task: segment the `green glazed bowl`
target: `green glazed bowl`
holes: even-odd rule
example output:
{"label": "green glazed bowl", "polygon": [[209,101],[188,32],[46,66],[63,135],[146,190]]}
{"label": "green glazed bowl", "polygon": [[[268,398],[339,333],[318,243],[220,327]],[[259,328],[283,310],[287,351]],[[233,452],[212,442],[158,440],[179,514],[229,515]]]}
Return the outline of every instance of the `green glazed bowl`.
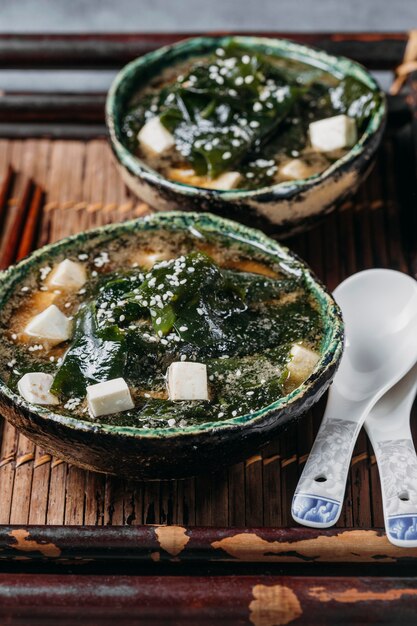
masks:
{"label": "green glazed bowl", "polygon": [[[109,91],[106,104],[106,119],[111,145],[124,181],[135,194],[157,210],[173,210],[210,211],[262,229],[283,237],[305,229],[336,207],[355,191],[370,169],[372,158],[381,139],[385,125],[386,109],[385,97],[371,75],[360,65],[346,58],[332,56],[323,51],[286,40],[238,36],[228,37],[202,37],[185,40],[174,45],[161,48],[134,60],[123,68],[116,77]],[[351,76],[363,83],[380,98],[380,104],[374,110],[364,133],[350,151],[321,173],[302,180],[285,182],[251,191],[239,190],[224,191],[203,189],[168,180],[130,152],[123,143],[121,131],[121,120],[130,99],[137,90],[165,68],[182,61],[212,52],[218,47],[226,45],[233,41],[245,49],[261,51],[269,55],[301,61],[314,67],[324,69],[339,78]]]}
{"label": "green glazed bowl", "polygon": [[56,413],[51,408],[29,404],[0,380],[0,411],[12,424],[44,449],[76,465],[92,470],[139,479],[159,479],[178,478],[215,470],[242,460],[268,441],[277,432],[312,406],[328,387],[336,371],[343,350],[343,324],[339,308],[332,297],[307,266],[292,253],[260,232],[210,214],[200,213],[169,212],[157,214],[139,220],[109,225],[79,234],[45,246],[2,274],[0,289],[0,328],[5,328],[5,321],[1,319],[2,310],[11,296],[19,289],[27,276],[41,267],[85,250],[86,245],[103,245],[123,234],[165,229],[174,233],[194,228],[215,238],[230,239],[249,255],[260,250],[275,261],[292,262],[304,273],[308,290],[316,301],[324,323],[324,332],[320,352],[320,359],[313,373],[302,385],[286,396],[250,415],[243,415],[225,420],[191,426],[151,429],[111,425]]}

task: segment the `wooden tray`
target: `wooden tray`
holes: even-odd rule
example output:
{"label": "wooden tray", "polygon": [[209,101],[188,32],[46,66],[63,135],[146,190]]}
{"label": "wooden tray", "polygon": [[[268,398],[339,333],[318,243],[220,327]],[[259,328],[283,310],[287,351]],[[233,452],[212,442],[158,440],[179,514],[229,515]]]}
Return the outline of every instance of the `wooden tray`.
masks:
{"label": "wooden tray", "polygon": [[[3,429],[0,460],[0,524],[91,524],[104,525],[171,524],[228,527],[291,527],[290,504],[294,489],[321,419],[323,407],[322,403],[295,426],[243,463],[214,475],[205,475],[187,480],[130,484],[111,477],[86,472],[45,454],[6,423]],[[317,228],[288,242],[312,267],[331,290],[350,273],[369,267],[391,267],[412,273],[416,260],[416,214],[413,210],[413,179],[409,178],[411,146],[407,142],[410,138],[406,126],[393,133],[388,132],[373,171],[357,197]],[[109,222],[144,215],[150,208],[130,198],[117,173],[106,140],[74,141],[29,140],[0,140],[0,162],[3,172],[10,163],[18,173],[9,210],[9,224],[13,223],[13,214],[26,181],[30,176],[47,191],[38,243],[54,241],[66,235]],[[363,432],[355,449],[344,510],[339,523],[340,528],[383,528],[378,477],[374,456]],[[4,242],[10,239],[6,223]]]}
{"label": "wooden tray", "polygon": [[[295,527],[290,515],[291,497],[319,426],[324,406],[324,400],[294,426],[244,462],[218,473],[185,480],[132,483],[82,470],[51,457],[4,422],[0,438],[0,561],[10,564],[12,560],[47,561],[66,565],[133,561],[251,562],[298,564],[303,572],[314,563],[359,563],[381,568],[387,564],[416,561],[417,550],[401,550],[389,544],[384,535],[378,473],[373,452],[364,432],[360,436],[354,452],[343,513],[336,528],[325,532]],[[31,178],[46,191],[36,246],[100,224],[143,216],[152,209],[131,196],[118,176],[107,141],[102,135],[102,94],[91,95],[88,106],[81,106],[78,94],[59,97],[44,113],[41,129],[30,110],[28,95],[0,100],[0,131],[0,180],[11,164],[16,173],[1,245],[6,246],[27,180]],[[313,230],[286,242],[309,263],[331,290],[351,273],[371,267],[388,267],[417,275],[417,188],[416,165],[417,141],[413,84],[410,80],[405,91],[389,101],[388,128],[373,170],[357,196]],[[115,66],[173,36],[110,38],[61,38],[60,56],[53,55],[55,38],[44,38],[41,49],[37,38],[27,38],[19,53],[10,53],[12,43],[16,51],[23,38],[0,37],[0,62],[25,68],[33,51],[33,64],[78,65],[98,63]],[[316,36],[329,51],[343,52],[380,68],[391,68],[402,59],[406,39],[404,35],[331,37]],[[364,589],[376,594],[368,599],[377,604],[386,598],[377,596],[383,579],[367,579]],[[406,590],[397,590],[389,600],[398,601],[403,594],[416,595],[416,581],[408,581]],[[331,601],[316,591],[310,594],[313,614],[319,604]],[[67,110],[72,100],[79,103],[74,122]],[[343,593],[345,583],[338,581],[334,593]],[[223,603],[223,595],[214,591],[215,602]],[[239,623],[276,624],[260,620]],[[280,581],[273,584],[292,586],[294,582]],[[417,436],[415,415],[412,428]],[[3,601],[0,580],[0,608]],[[22,139],[23,130],[31,135]],[[297,36],[298,40],[313,38]]]}

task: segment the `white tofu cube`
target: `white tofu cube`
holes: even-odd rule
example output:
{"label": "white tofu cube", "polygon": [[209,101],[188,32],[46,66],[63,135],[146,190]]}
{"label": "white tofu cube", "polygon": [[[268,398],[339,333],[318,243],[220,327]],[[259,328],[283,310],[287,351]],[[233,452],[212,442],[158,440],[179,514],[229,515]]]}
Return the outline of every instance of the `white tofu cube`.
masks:
{"label": "white tofu cube", "polygon": [[210,188],[221,190],[229,190],[234,189],[238,186],[240,182],[242,177],[240,173],[236,171],[230,171],[222,174],[215,179],[210,183]]}
{"label": "white tofu cube", "polygon": [[175,146],[174,136],[163,126],[158,116],[156,116],[147,121],[139,132],[138,135],[138,140],[143,150],[159,155]]}
{"label": "white tofu cube", "polygon": [[207,370],[206,365],[201,363],[180,361],[182,362],[173,362],[169,367],[167,371],[167,382],[170,400],[208,400]]}
{"label": "white tofu cube", "polygon": [[132,400],[129,388],[126,382],[123,378],[118,378],[92,385],[87,387],[87,402],[89,410],[93,417],[98,417],[128,410],[134,408],[134,404]]}
{"label": "white tofu cube", "polygon": [[46,340],[49,345],[53,346],[67,340],[71,337],[72,327],[72,321],[67,318],[59,309],[56,305],[52,304],[42,312],[32,318],[25,328],[24,332],[30,336],[36,337],[41,340]]}
{"label": "white tofu cube", "polygon": [[290,380],[294,385],[298,385],[305,381],[309,376],[311,374],[319,359],[319,355],[315,352],[298,344],[293,344],[290,351],[291,359],[287,366],[290,376]]}
{"label": "white tofu cube", "polygon": [[320,152],[330,152],[353,146],[357,140],[357,130],[355,120],[345,115],[340,115],[310,123],[309,128],[310,141],[313,148]]}
{"label": "white tofu cube", "polygon": [[48,285],[52,288],[62,288],[65,290],[78,290],[84,285],[87,279],[87,274],[84,265],[67,259],[66,259],[54,267],[48,278]]}
{"label": "white tofu cube", "polygon": [[32,372],[24,375],[18,382],[18,390],[21,396],[30,403],[42,405],[55,405],[59,403],[59,399],[49,392],[54,379],[52,375],[46,373],[36,372]]}
{"label": "white tofu cube", "polygon": [[279,173],[281,177],[287,180],[296,180],[308,178],[310,176],[315,173],[315,169],[310,166],[304,161],[301,159],[292,159],[286,163],[279,169]]}

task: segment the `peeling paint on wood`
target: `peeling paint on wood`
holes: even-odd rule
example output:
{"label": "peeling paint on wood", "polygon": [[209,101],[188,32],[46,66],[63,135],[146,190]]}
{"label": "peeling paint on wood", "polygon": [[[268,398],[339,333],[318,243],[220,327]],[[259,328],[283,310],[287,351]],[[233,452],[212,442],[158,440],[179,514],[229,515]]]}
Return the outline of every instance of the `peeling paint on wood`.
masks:
{"label": "peeling paint on wood", "polygon": [[369,562],[375,559],[379,562],[391,562],[407,555],[416,558],[417,550],[406,551],[391,544],[384,535],[375,531],[351,530],[342,532],[329,536],[324,534],[311,539],[301,539],[297,541],[268,541],[253,533],[241,533],[212,542],[213,548],[222,550],[236,559],[248,562],[265,561],[301,562],[305,561],[328,562],[339,562],[343,560],[357,562]]}
{"label": "peeling paint on wood", "polygon": [[30,538],[30,533],[24,529],[15,529],[8,533],[16,542],[11,544],[10,546],[16,550],[27,552],[41,552],[46,557],[60,557],[61,551],[54,543],[40,543]]}
{"label": "peeling paint on wood", "polygon": [[280,626],[288,624],[301,616],[303,612],[297,596],[292,589],[287,586],[281,585],[275,585],[271,586],[260,584],[253,587],[252,591],[253,599],[249,605],[250,615],[250,620],[254,626]]}
{"label": "peeling paint on wood", "polygon": [[159,543],[162,549],[175,557],[176,557],[182,552],[191,538],[186,534],[186,528],[178,526],[160,526],[155,528],[155,532]]}
{"label": "peeling paint on wood", "polygon": [[372,591],[360,591],[354,587],[341,591],[334,591],[324,587],[314,587],[309,592],[310,596],[322,602],[329,602],[333,601],[337,602],[350,604],[360,602],[376,602],[397,601],[410,595],[417,596],[417,589],[403,588],[405,589],[392,589],[385,591],[378,592]]}

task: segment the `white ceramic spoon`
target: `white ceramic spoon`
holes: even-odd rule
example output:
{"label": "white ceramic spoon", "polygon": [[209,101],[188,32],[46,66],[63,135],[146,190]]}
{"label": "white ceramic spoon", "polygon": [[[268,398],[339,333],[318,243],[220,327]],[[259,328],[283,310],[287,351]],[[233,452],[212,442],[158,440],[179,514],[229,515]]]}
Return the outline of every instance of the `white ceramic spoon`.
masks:
{"label": "white ceramic spoon", "polygon": [[417,547],[417,459],[410,428],[410,414],[417,390],[417,366],[414,366],[407,375],[381,398],[371,411],[365,421],[365,428],[373,446],[380,474],[385,526],[388,539],[395,545],[403,547]]}
{"label": "white ceramic spoon", "polygon": [[328,401],[322,423],[298,484],[292,503],[292,515],[295,521],[307,526],[326,528],[335,524],[340,516],[351,457],[358,434],[371,409],[387,390],[394,386],[417,362],[417,282],[407,275],[391,270],[376,269],[357,273],[340,284],[333,294],[341,308],[345,324],[345,350],[329,393]]}

